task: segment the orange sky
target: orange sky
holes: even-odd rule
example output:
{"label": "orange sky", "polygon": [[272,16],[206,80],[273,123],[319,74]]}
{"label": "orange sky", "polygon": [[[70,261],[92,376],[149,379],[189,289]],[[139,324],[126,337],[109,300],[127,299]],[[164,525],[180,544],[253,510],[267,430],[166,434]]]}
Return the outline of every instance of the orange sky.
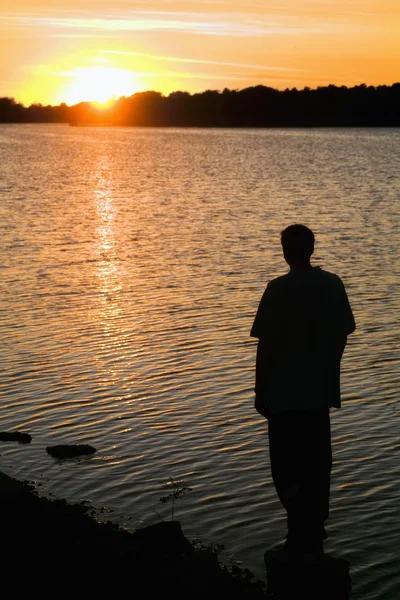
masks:
{"label": "orange sky", "polygon": [[329,83],[351,85],[364,82],[371,85],[390,84],[400,80],[400,0],[238,0],[91,0],[2,0],[0,11],[0,96],[12,96],[26,104],[37,102],[55,104],[64,101],[70,104],[83,100],[104,101],[111,96],[128,95],[143,90],[153,89],[167,94],[173,90],[201,91],[207,89],[240,88],[261,84],[279,88],[325,85]]}

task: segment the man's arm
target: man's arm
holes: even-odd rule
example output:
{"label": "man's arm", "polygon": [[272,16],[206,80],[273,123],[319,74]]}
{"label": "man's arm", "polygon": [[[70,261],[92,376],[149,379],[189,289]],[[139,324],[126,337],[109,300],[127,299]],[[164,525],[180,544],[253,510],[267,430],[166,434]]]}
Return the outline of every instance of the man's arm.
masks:
{"label": "man's arm", "polygon": [[271,361],[271,354],[270,349],[265,340],[260,339],[257,348],[256,362],[255,383],[255,408],[260,414],[266,418],[268,418],[268,410],[265,403],[268,373]]}
{"label": "man's arm", "polygon": [[338,348],[340,359],[342,358],[347,342],[347,337],[345,334],[338,342]]}
{"label": "man's arm", "polygon": [[268,418],[268,410],[266,407],[266,395],[268,373],[270,372],[271,364],[271,354],[270,342],[266,341],[271,339],[272,319],[275,313],[274,306],[274,297],[270,281],[264,292],[260,302],[250,335],[259,339],[257,348],[255,382],[255,408],[263,417]]}
{"label": "man's arm", "polygon": [[356,328],[355,320],[352,311],[345,288],[343,283],[339,278],[340,284],[341,298],[339,311],[340,317],[340,324],[344,334],[346,338],[344,345],[346,345],[347,336],[354,332]]}

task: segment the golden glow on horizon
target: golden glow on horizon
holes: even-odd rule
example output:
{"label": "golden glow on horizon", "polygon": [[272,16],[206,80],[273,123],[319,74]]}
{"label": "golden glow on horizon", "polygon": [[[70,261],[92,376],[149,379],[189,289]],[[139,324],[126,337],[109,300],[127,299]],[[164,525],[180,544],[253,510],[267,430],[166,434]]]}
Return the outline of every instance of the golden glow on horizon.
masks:
{"label": "golden glow on horizon", "polygon": [[112,99],[124,96],[129,96],[139,90],[132,74],[122,69],[110,67],[94,66],[96,67],[81,68],[71,74],[73,81],[65,91],[65,102],[70,105],[80,103],[82,100],[94,102],[100,107],[107,107]]}
{"label": "golden glow on horizon", "polygon": [[369,85],[392,84],[400,80],[400,0],[257,0],[250,2],[242,0],[116,0],[112,3],[102,0],[90,4],[82,0],[3,0],[0,16],[0,96],[11,96],[25,104],[36,102],[56,104],[63,102],[73,104],[83,101],[105,102],[112,97],[129,96],[139,91],[154,90],[166,94],[179,90],[195,93],[209,89],[237,89],[262,84],[280,89],[314,87],[330,84],[351,86],[362,83]]}

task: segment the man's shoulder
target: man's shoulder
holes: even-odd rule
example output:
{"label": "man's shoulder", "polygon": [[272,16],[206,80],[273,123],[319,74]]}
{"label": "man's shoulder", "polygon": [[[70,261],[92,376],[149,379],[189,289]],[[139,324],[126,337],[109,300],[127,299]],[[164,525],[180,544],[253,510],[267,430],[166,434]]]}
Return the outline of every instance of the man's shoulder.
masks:
{"label": "man's shoulder", "polygon": [[341,278],[337,275],[333,273],[323,269],[319,267],[315,267],[315,272],[316,276],[323,280],[327,283],[329,283],[333,286],[343,286]]}
{"label": "man's shoulder", "polygon": [[289,278],[290,272],[285,274],[277,277],[269,281],[268,284],[267,288],[271,289],[272,290],[281,287],[285,286],[285,285]]}

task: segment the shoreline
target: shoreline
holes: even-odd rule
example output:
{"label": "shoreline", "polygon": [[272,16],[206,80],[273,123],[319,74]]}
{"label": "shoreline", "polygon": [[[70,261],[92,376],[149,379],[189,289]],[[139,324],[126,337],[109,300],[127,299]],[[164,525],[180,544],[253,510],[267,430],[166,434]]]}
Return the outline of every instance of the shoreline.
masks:
{"label": "shoreline", "polygon": [[254,581],[249,571],[233,568],[231,574],[225,566],[219,564],[217,554],[211,548],[203,547],[197,550],[184,535],[178,521],[164,521],[130,533],[109,521],[105,523],[96,521],[88,512],[94,509],[82,504],[70,504],[63,500],[51,500],[37,495],[34,486],[12,478],[0,471],[1,536],[3,553],[3,573],[13,576],[12,585],[17,585],[19,593],[23,590],[31,592],[39,583],[40,588],[56,586],[57,594],[63,596],[67,590],[80,593],[85,589],[91,593],[103,594],[106,589],[114,591],[129,589],[151,598],[171,594],[176,597],[202,598],[207,595],[236,598],[265,598],[265,585],[261,582]]}

